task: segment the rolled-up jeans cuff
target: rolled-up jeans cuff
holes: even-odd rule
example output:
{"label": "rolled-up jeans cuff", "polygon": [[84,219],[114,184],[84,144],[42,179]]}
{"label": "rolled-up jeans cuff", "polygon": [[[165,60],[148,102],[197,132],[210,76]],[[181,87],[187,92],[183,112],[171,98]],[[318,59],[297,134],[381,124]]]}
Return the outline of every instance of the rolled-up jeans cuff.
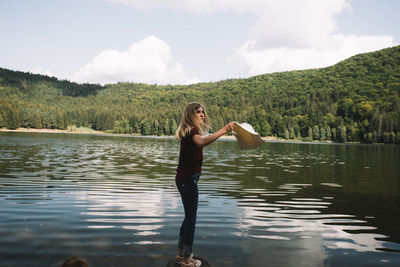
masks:
{"label": "rolled-up jeans cuff", "polygon": [[191,255],[192,251],[192,246],[190,246],[184,245],[183,248],[183,254],[184,256],[188,256]]}

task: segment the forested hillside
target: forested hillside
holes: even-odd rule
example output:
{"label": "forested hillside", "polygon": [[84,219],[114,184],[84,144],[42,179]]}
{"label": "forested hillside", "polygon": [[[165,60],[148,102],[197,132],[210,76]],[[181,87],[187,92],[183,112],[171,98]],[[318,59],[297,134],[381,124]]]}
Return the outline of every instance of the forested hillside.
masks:
{"label": "forested hillside", "polygon": [[249,122],[263,136],[276,136],[288,139],[319,140],[332,140],[336,142],[393,143],[400,144],[400,46],[374,52],[358,55],[327,68],[259,75],[246,79],[231,79],[218,82],[168,86],[131,83],[110,84],[103,86],[92,84],[79,84],[46,76],[0,69],[0,126],[12,129],[20,127],[65,129],[71,125],[88,127],[98,130],[119,133],[131,133],[136,132],[146,135],[169,135],[173,134],[180,120],[182,110],[187,103],[193,101],[204,103],[212,121],[213,128],[217,129],[229,121]]}

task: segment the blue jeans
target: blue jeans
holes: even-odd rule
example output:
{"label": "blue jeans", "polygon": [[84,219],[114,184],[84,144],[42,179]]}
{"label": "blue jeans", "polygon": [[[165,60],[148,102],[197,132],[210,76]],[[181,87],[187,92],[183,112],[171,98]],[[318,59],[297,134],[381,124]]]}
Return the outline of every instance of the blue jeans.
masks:
{"label": "blue jeans", "polygon": [[178,247],[183,249],[183,253],[186,257],[192,253],[197,213],[198,201],[198,182],[200,177],[200,173],[196,173],[183,181],[177,181],[176,184],[181,196],[185,214],[185,217],[182,224],[180,229]]}

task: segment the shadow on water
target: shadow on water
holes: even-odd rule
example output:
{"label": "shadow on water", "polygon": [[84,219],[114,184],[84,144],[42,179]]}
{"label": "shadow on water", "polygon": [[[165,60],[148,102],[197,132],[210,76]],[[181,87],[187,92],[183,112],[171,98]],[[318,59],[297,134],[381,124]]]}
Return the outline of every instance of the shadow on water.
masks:
{"label": "shadow on water", "polygon": [[[206,258],[215,266],[280,266],[378,266],[397,266],[400,262],[399,196],[400,150],[397,146],[333,145],[267,143],[257,150],[240,151],[234,141],[219,141],[204,149],[205,159],[200,184],[200,198],[198,222],[196,232],[196,253]],[[43,266],[43,261],[57,267],[69,255],[85,256],[93,266],[164,266],[175,252],[176,236],[183,215],[181,203],[174,182],[179,145],[172,139],[159,139],[86,135],[0,133],[0,212],[5,215],[0,219],[0,262],[12,266]]]}

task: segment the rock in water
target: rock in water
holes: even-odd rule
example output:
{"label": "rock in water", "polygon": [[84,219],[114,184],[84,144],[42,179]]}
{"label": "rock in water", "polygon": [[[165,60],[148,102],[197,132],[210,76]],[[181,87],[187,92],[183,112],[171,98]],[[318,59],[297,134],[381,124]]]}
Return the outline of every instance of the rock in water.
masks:
{"label": "rock in water", "polygon": [[[198,256],[194,256],[193,258],[201,261],[202,263],[201,262],[201,267],[209,267],[211,266],[208,261],[203,258]],[[181,265],[177,263],[175,263],[175,259],[170,260],[167,264],[167,267],[181,267]]]}

